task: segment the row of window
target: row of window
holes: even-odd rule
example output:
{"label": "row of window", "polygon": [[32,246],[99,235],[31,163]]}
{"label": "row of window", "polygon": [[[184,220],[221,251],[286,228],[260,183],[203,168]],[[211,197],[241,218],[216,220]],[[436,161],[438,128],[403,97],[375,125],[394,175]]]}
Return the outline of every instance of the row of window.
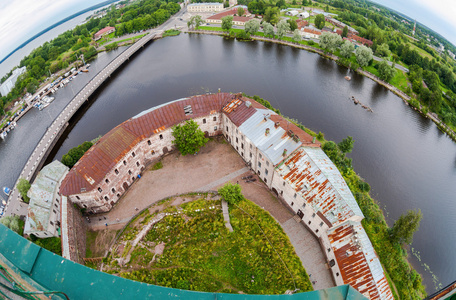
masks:
{"label": "row of window", "polygon": [[[213,118],[214,123],[216,120],[217,122],[217,118],[215,115]],[[203,124],[206,124],[206,120],[205,117],[203,120]]]}

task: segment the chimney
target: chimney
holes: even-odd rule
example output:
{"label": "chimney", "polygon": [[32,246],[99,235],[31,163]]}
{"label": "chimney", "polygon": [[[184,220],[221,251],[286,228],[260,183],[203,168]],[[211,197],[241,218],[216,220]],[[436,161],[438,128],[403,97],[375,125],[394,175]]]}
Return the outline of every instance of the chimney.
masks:
{"label": "chimney", "polygon": [[270,132],[270,129],[268,128],[266,128],[265,133],[266,137]]}
{"label": "chimney", "polygon": [[252,106],[250,105],[252,105],[250,101],[246,101],[245,104],[247,108],[248,106],[248,108]]}
{"label": "chimney", "polygon": [[270,115],[268,114],[264,114],[264,121],[267,121],[270,117]]}
{"label": "chimney", "polygon": [[287,149],[284,149],[283,154],[281,154],[285,157],[287,154]]}
{"label": "chimney", "polygon": [[276,122],[275,125],[274,125],[276,129],[280,126],[280,122]]}

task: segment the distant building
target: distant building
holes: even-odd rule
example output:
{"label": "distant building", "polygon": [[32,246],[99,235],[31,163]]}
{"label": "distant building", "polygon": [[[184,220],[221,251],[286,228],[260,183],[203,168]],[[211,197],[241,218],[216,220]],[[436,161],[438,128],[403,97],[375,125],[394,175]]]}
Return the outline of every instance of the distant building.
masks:
{"label": "distant building", "polygon": [[26,69],[25,65],[24,67],[13,70],[12,75],[7,79],[5,81],[0,87],[0,92],[2,96],[7,96],[11,91],[13,89],[18,78],[21,74],[25,73]]}
{"label": "distant building", "polygon": [[190,12],[218,12],[224,10],[223,3],[192,3],[187,6],[187,11]]}
{"label": "distant building", "polygon": [[296,16],[300,13],[296,10],[290,10],[292,11],[287,11],[285,14],[289,16]]}
{"label": "distant building", "polygon": [[96,33],[94,35],[94,39],[95,41],[98,40],[104,36],[116,31],[114,27],[106,27],[100,30]]}
{"label": "distant building", "polygon": [[237,0],[229,0],[229,5],[230,7],[234,6],[238,4]]}
{"label": "distant building", "polygon": [[62,181],[70,169],[58,161],[53,161],[52,163],[44,167],[39,173],[27,194],[30,199],[24,230],[24,234],[33,234],[37,237],[42,238],[46,238],[54,236],[59,236],[60,220],[60,202],[61,197],[59,193],[59,189]]}
{"label": "distant building", "polygon": [[[246,22],[253,18],[251,14],[246,6],[237,6],[230,9],[220,13],[211,16],[205,20],[208,23],[221,24],[222,22],[222,18],[226,16],[233,16],[233,24],[236,25],[240,26],[244,26]],[[244,13],[243,16],[238,16],[236,15],[238,11],[238,7],[242,7],[244,9]]]}
{"label": "distant building", "polygon": [[311,15],[306,11],[299,13],[297,16],[301,18],[305,18],[304,19],[309,17]]}
{"label": "distant building", "polygon": [[329,16],[326,16],[325,19],[328,22],[334,25],[335,26],[343,29],[346,25],[347,27],[349,32],[353,34],[358,35],[359,33],[357,30],[340,21],[333,18]]}

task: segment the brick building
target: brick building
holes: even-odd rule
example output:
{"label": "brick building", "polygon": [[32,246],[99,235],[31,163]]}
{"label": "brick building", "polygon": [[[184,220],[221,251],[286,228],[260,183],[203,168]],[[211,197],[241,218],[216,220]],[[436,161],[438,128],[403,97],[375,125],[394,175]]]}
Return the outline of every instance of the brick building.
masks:
{"label": "brick building", "polygon": [[255,101],[238,94],[219,93],[176,100],[143,112],[119,125],[104,136],[90,149],[70,171],[63,182],[60,191],[73,202],[89,211],[96,213],[110,210],[120,197],[149,163],[173,149],[171,131],[172,126],[190,119],[195,120],[203,131],[210,136],[223,134],[226,139],[252,169],[273,192],[281,202],[298,216],[303,224],[319,241],[336,285],[350,284],[363,294],[371,299],[393,299],[391,292],[377,256],[368,237],[360,223],[364,217],[348,186],[336,167],[321,149],[318,141],[294,124]]}
{"label": "brick building", "polygon": [[116,31],[114,27],[105,27],[94,34],[94,39],[95,41],[100,39],[104,36]]}

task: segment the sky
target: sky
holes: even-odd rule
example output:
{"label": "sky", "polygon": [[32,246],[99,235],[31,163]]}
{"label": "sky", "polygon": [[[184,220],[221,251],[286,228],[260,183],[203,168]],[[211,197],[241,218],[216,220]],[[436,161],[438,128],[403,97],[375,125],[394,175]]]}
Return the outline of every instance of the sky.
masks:
{"label": "sky", "polygon": [[[57,1],[53,0],[0,0],[0,60],[25,41],[40,31],[65,18],[86,8],[97,4],[105,0],[61,0]],[[456,45],[456,15],[456,1],[452,0],[373,0],[376,2],[390,8],[394,9],[427,26],[437,32],[451,42]]]}

